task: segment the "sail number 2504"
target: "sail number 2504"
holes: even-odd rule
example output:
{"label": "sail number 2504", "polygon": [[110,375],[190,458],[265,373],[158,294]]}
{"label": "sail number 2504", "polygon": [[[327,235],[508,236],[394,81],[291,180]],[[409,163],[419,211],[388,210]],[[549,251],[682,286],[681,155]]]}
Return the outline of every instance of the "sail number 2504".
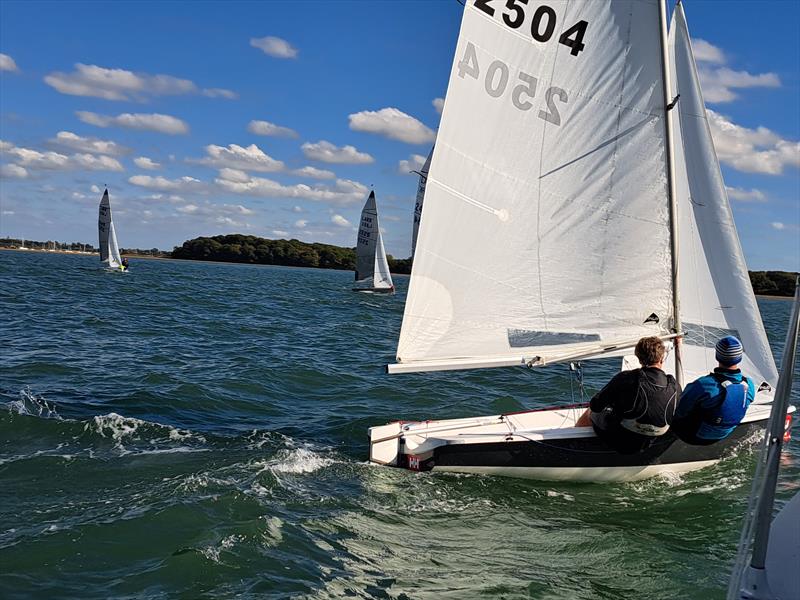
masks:
{"label": "sail number 2504", "polygon": [[[494,60],[486,69],[483,75],[485,92],[492,98],[500,98],[509,87],[510,69],[507,64],[499,60]],[[516,108],[522,111],[528,111],[534,106],[531,101],[537,93],[538,78],[521,71],[517,75],[519,83],[514,84],[511,93],[511,101]],[[569,100],[567,91],[559,87],[551,86],[544,92],[545,109],[539,110],[538,117],[557,126],[561,125],[561,116],[555,100],[565,103]],[[458,77],[463,78],[467,76],[477,80],[481,79],[481,70],[478,61],[476,48],[472,42],[467,42],[463,58],[457,63]]]}
{"label": "sail number 2504", "polygon": [[[530,24],[530,35],[535,41],[543,43],[549,41],[555,32],[557,17],[555,10],[549,6],[542,4],[532,11]],[[526,21],[526,6],[529,13],[532,7],[528,7],[529,0],[505,0],[505,10],[502,14],[502,22],[508,27],[515,30],[519,30]],[[583,40],[588,24],[584,19],[565,29],[558,39],[559,43],[571,48],[571,55],[576,56],[585,49]],[[491,17],[495,16],[496,10],[492,5],[495,0],[474,0],[474,7]]]}

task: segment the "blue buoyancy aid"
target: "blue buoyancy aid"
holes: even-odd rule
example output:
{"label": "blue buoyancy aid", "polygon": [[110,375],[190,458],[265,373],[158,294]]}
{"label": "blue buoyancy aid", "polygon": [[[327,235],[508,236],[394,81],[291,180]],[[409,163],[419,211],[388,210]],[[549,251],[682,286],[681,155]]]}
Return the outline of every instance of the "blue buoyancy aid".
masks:
{"label": "blue buoyancy aid", "polygon": [[722,387],[721,400],[715,406],[707,408],[702,411],[702,420],[696,436],[702,439],[722,439],[727,437],[742,420],[750,403],[748,397],[748,379],[742,375],[742,381],[738,383],[726,380],[719,383]]}

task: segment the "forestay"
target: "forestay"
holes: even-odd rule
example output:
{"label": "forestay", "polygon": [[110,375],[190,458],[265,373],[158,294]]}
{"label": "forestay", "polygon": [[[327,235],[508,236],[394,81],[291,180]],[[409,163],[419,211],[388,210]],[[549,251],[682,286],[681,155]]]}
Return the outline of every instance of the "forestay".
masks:
{"label": "forestay", "polygon": [[777,374],[740,245],[710,131],[682,4],[678,3],[673,13],[669,37],[670,73],[673,91],[681,96],[677,103],[674,136],[679,227],[682,328],[685,332],[683,365],[687,381],[712,370],[717,364],[714,355],[714,346],[719,337],[735,334],[742,342],[746,354],[740,368],[758,384],[763,381],[776,386]]}
{"label": "forestay", "polygon": [[662,72],[658,0],[554,0],[532,3],[467,0],[436,145],[427,180],[425,203],[397,355],[405,369],[425,370],[428,362],[492,366],[514,358],[600,352],[602,347],[669,331],[672,320],[672,285]]}
{"label": "forestay", "polygon": [[415,204],[413,220],[412,243],[411,255],[413,259],[417,242],[419,226],[423,207],[428,174],[433,154],[434,149],[433,146],[421,169],[418,173],[419,175],[419,181]]}
{"label": "forestay", "polygon": [[359,286],[368,289],[388,289],[394,287],[389,270],[388,263],[381,235],[374,192],[370,192],[361,214],[361,218],[358,235],[356,255],[356,267],[355,278]]}
{"label": "forestay", "polygon": [[100,203],[98,224],[99,236],[100,257],[102,263],[111,268],[117,268],[122,264],[113,222],[108,191],[106,188]]}

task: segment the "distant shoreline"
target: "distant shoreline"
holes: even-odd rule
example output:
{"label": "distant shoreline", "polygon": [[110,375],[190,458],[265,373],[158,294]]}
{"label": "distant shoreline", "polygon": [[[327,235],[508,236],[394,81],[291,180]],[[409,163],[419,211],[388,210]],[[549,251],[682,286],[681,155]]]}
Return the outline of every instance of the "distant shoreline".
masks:
{"label": "distant shoreline", "polygon": [[[266,267],[276,267],[296,269],[324,270],[348,272],[346,269],[333,269],[321,267],[311,267],[255,263],[248,263],[229,261],[221,261],[190,259],[186,259],[167,257],[161,257],[137,254],[122,254],[122,256],[132,259],[158,260],[215,264],[238,265],[244,265]],[[65,254],[89,257],[99,257],[98,253],[86,253],[78,251],[31,249],[24,250],[17,248],[0,247],[0,250],[20,252],[31,252],[49,254]],[[790,301],[793,300],[793,296],[783,296],[760,294],[755,294],[756,298]],[[392,275],[398,277],[408,277],[411,275],[393,272]]]}

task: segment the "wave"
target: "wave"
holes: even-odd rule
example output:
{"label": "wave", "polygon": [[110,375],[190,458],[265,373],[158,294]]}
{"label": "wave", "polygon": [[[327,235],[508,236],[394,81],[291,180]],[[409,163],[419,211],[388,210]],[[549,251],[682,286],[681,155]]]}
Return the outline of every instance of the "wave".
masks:
{"label": "wave", "polygon": [[10,411],[23,415],[36,416],[36,417],[61,419],[57,412],[53,403],[49,402],[42,396],[36,396],[28,386],[20,391],[18,400],[11,401],[8,406]]}

